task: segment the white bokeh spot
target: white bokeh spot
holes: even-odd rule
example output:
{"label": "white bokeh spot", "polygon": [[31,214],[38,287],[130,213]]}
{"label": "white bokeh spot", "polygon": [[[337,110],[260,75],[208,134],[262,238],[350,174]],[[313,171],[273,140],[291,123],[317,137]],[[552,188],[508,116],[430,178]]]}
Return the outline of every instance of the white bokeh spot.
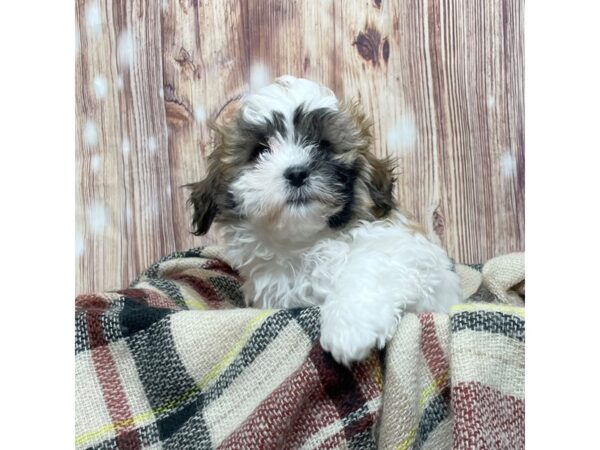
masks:
{"label": "white bokeh spot", "polygon": [[80,52],[81,43],[80,40],[80,35],[79,28],[76,27],[75,30],[75,55],[78,56]]}
{"label": "white bokeh spot", "polygon": [[127,137],[124,137],[122,141],[122,152],[125,157],[128,156],[128,155],[130,151],[130,145],[129,141]]}
{"label": "white bokeh spot", "polygon": [[121,69],[129,69],[133,65],[134,53],[134,46],[133,37],[129,29],[124,29],[119,35],[117,43],[117,50],[118,62]]}
{"label": "white bokeh spot", "polygon": [[91,169],[93,173],[97,173],[99,170],[101,166],[102,161],[102,157],[98,154],[94,154],[91,159],[90,166],[91,164]]}
{"label": "white bokeh spot", "polygon": [[83,135],[85,144],[91,147],[95,147],[98,142],[98,137],[96,125],[93,121],[88,119],[84,126]]}
{"label": "white bokeh spot", "polygon": [[148,150],[153,153],[155,152],[157,148],[157,144],[156,139],[154,136],[150,136],[148,139]]}
{"label": "white bokeh spot", "polygon": [[105,98],[107,94],[107,80],[103,75],[99,74],[94,77],[93,84],[94,92],[96,99],[100,100]]}
{"label": "white bokeh spot", "polygon": [[261,88],[269,84],[270,80],[270,76],[269,71],[265,65],[261,63],[257,63],[252,65],[250,73],[250,86],[251,92],[255,92]]}
{"label": "white bokeh spot", "polygon": [[414,148],[416,143],[417,131],[413,119],[407,116],[402,118],[388,130],[386,137],[386,141],[389,152],[390,151],[401,153],[411,152]]}
{"label": "white bokeh spot", "polygon": [[205,111],[203,107],[199,105],[194,110],[194,116],[195,120],[198,124],[202,124],[204,123],[206,119],[206,115]]}
{"label": "white bokeh spot", "polygon": [[509,150],[502,153],[500,160],[501,174],[502,172],[503,177],[508,178],[513,177],[516,173],[517,167],[516,160]]}
{"label": "white bokeh spot", "polygon": [[97,234],[102,233],[104,229],[106,224],[106,214],[104,206],[98,202],[93,202],[87,210],[86,215],[87,222],[90,229],[93,234]]}
{"label": "white bokeh spot", "polygon": [[75,256],[78,257],[82,256],[85,250],[85,246],[83,237],[82,237],[81,233],[77,232],[76,231],[75,240]]}
{"label": "white bokeh spot", "polygon": [[102,25],[102,19],[100,10],[99,5],[97,0],[88,0],[85,7],[85,15],[86,31],[90,36],[94,37],[100,34]]}

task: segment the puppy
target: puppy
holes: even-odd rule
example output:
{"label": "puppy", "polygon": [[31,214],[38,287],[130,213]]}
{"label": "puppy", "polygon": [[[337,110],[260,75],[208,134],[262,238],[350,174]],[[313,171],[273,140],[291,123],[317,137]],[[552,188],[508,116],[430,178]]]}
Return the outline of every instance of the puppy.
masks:
{"label": "puppy", "polygon": [[427,239],[398,208],[394,199],[392,167],[389,160],[377,159],[370,151],[372,144],[370,125],[356,104],[340,104],[332,91],[306,79],[285,76],[243,99],[236,115],[227,125],[217,128],[220,142],[208,158],[208,175],[204,180],[190,185],[194,233],[204,235],[215,221],[226,246],[226,260],[238,269],[244,280],[243,289],[247,305],[263,308],[292,308],[319,305],[321,309],[321,344],[337,361],[347,365],[365,358],[374,347],[382,348],[392,336],[403,312],[446,311],[461,300],[459,280],[446,253]]}

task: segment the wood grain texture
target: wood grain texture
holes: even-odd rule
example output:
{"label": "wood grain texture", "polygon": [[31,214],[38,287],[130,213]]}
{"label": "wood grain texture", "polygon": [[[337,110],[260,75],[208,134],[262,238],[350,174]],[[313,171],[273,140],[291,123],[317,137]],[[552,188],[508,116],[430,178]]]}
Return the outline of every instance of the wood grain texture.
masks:
{"label": "wood grain texture", "polygon": [[108,1],[76,0],[77,48],[76,60],[77,118],[76,190],[77,292],[112,289],[127,285],[144,267],[169,252],[213,242],[214,237],[197,238],[190,234],[190,213],[182,185],[204,177],[206,155],[210,152],[213,138],[206,121],[218,119],[241,95],[279,75],[287,73],[312,79],[331,87],[341,99],[358,99],[374,120],[375,153],[394,156],[398,163],[398,199],[455,258],[462,262],[480,262],[502,253],[524,250],[523,5],[521,0],[464,1],[460,0],[303,1],[249,0]]}

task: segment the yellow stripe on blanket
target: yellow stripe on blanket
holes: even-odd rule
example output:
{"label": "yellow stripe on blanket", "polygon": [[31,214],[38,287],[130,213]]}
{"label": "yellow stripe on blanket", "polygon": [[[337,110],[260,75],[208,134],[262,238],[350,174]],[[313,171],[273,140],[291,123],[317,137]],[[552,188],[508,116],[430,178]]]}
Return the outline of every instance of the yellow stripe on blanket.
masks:
{"label": "yellow stripe on blanket", "polygon": [[[419,407],[421,412],[423,410],[427,402],[433,395],[437,393],[444,384],[448,382],[449,376],[448,370],[446,370],[437,378],[433,380],[420,392],[419,399]],[[396,448],[396,450],[408,450],[414,442],[416,434],[416,427],[411,429],[403,440]]]}
{"label": "yellow stripe on blanket", "polygon": [[521,317],[525,317],[525,308],[517,306],[502,304],[478,303],[465,303],[452,306],[450,310],[451,313],[455,313],[467,311],[481,311],[502,312],[514,315]]}
{"label": "yellow stripe on blanket", "polygon": [[207,310],[208,308],[204,303],[196,299],[192,298],[185,298],[184,301],[189,310]]}
{"label": "yellow stripe on blanket", "polygon": [[75,440],[75,444],[79,446],[104,435],[121,429],[128,426],[137,426],[144,425],[148,420],[182,404],[204,388],[218,376],[218,375],[235,357],[239,353],[251,334],[266,317],[274,313],[274,310],[262,310],[249,320],[244,329],[241,336],[228,353],[210,369],[204,377],[190,389],[177,398],[166,403],[158,408],[146,411],[135,416],[124,420],[104,425],[94,430],[76,436]]}
{"label": "yellow stripe on blanket", "polygon": [[257,314],[249,320],[240,338],[223,358],[215,364],[197,384],[202,389],[206,387],[210,382],[214,380],[219,373],[229,364],[240,351],[244,344],[247,340],[251,332],[256,326],[260,322],[269,315],[273,313],[273,310],[264,310]]}
{"label": "yellow stripe on blanket", "polygon": [[441,391],[445,383],[447,383],[449,378],[449,371],[445,370],[440,376],[433,380],[421,391],[419,398],[419,406],[422,410],[425,406],[428,400],[435,394]]}
{"label": "yellow stripe on blanket", "polygon": [[415,439],[416,433],[416,427],[412,429],[411,429],[406,437],[396,448],[396,450],[408,450],[412,445]]}

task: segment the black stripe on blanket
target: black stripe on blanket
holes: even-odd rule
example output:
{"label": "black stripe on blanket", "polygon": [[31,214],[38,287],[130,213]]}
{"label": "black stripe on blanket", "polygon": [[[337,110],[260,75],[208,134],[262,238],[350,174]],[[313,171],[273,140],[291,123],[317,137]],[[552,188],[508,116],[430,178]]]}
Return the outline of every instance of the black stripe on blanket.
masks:
{"label": "black stripe on blanket", "polygon": [[170,437],[166,440],[161,442],[163,450],[196,449],[205,449],[209,450],[214,448],[209,431],[207,427],[202,414],[196,413],[187,421]]}
{"label": "black stripe on blanket", "polygon": [[450,391],[447,387],[443,392],[433,397],[429,402],[423,411],[421,418],[418,425],[414,443],[411,449],[413,450],[417,450],[421,449],[431,433],[450,415]]}
{"label": "black stripe on blanket", "polygon": [[120,329],[123,337],[128,337],[148,328],[165,317],[173,313],[173,311],[168,309],[151,307],[127,298],[123,299],[123,306],[119,316],[120,322]]}
{"label": "black stripe on blanket", "polygon": [[[170,316],[166,317],[148,328],[133,335],[127,339],[128,346],[136,364],[137,370],[150,406],[155,410],[160,410],[175,399],[187,399],[190,392],[195,388],[195,382],[188,373],[177,351],[177,347],[172,336]],[[167,414],[173,414],[172,408],[167,408]]]}
{"label": "black stripe on blanket", "polygon": [[[142,448],[146,448],[159,443],[159,434],[155,423],[143,426],[136,429],[137,436],[139,437],[139,443]],[[121,448],[127,448],[127,444],[123,445],[120,448],[117,439],[113,437],[95,445],[87,447],[86,450],[113,450]],[[137,447],[132,444],[133,449]]]}
{"label": "black stripe on blanket", "polygon": [[209,281],[211,285],[219,297],[222,302],[228,302],[239,308],[243,308],[246,306],[244,300],[243,294],[240,288],[239,282],[227,276],[218,276],[216,277],[211,277]]}
{"label": "black stripe on blanket", "polygon": [[252,334],[245,345],[235,359],[204,393],[203,406],[205,407],[220,396],[235,380],[258,356],[280,333],[298,313],[298,310],[281,310],[265,319],[265,320]]}
{"label": "black stripe on blanket", "polygon": [[524,342],[525,338],[525,325],[523,320],[515,316],[493,311],[466,311],[455,314],[451,318],[451,329],[453,333],[464,330],[481,331],[501,334],[519,341]]}
{"label": "black stripe on blanket", "polygon": [[[191,402],[179,408],[160,419],[157,423],[161,441],[166,441],[176,433],[181,434],[183,428],[190,419],[193,424],[192,430],[196,440],[199,440],[201,435],[209,435],[208,430],[203,418],[202,414],[198,414],[198,406],[196,402]],[[176,437],[173,439],[180,439],[180,437]],[[182,434],[190,434],[189,430],[187,433]],[[188,447],[178,447],[181,448],[190,448]],[[187,424],[188,428],[191,425]]]}
{"label": "black stripe on blanket", "polygon": [[152,279],[147,280],[149,284],[159,290],[165,295],[172,300],[178,305],[184,309],[188,309],[183,296],[181,295],[180,290],[177,284],[171,280],[161,279],[156,278]]}
{"label": "black stripe on blanket", "polygon": [[304,331],[311,341],[314,342],[319,339],[320,335],[320,310],[318,306],[314,306],[304,309],[295,309],[295,317],[296,321]]}

